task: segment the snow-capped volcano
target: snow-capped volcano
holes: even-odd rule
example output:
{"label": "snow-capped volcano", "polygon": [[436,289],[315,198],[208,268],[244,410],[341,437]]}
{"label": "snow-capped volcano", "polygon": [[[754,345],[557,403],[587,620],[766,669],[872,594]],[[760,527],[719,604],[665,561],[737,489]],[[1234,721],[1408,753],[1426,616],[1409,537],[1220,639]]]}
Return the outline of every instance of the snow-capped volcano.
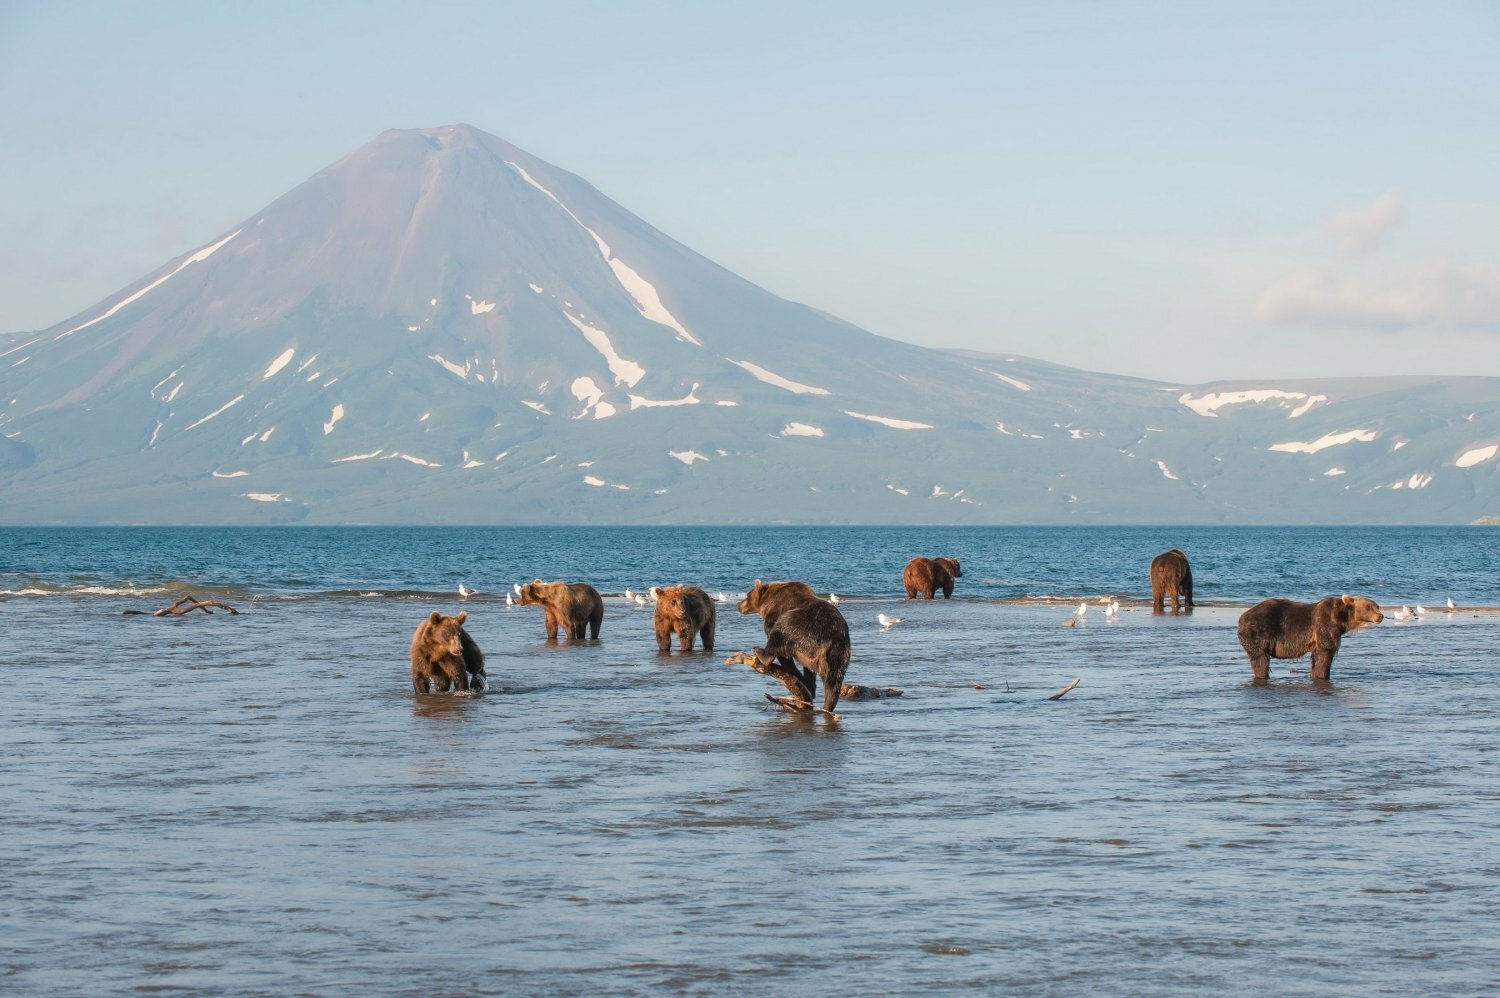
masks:
{"label": "snow-capped volcano", "polygon": [[1173,386],[1087,373],[1019,358],[934,351],[883,338],[757,288],[660,233],[576,177],[468,125],[385,133],[256,214],[93,307],[44,331],[0,339],[0,484],[4,522],[964,522],[1455,522],[1494,512],[1499,379],[1361,379],[1312,384]]}

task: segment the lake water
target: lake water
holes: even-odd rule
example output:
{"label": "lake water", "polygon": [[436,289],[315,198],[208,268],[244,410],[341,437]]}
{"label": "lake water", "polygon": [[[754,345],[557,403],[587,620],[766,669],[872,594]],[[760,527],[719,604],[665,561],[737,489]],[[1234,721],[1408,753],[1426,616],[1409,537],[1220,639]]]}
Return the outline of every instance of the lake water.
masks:
{"label": "lake water", "polygon": [[[410,529],[392,530],[0,530],[0,655],[8,691],[0,701],[0,990],[31,994],[174,989],[247,993],[865,993],[1480,992],[1500,987],[1500,691],[1500,533],[1478,529]],[[779,685],[723,658],[762,641],[760,623],[722,605],[715,653],[657,655],[650,617],[615,594],[681,580],[739,593],[755,578],[798,578],[848,596],[855,682],[904,688],[902,699],[840,704],[841,720],[782,714],[764,701]],[[1256,689],[1233,632],[1242,607],[1272,594],[1307,599],[1347,591],[1431,611],[1350,634],[1324,691],[1306,684],[1305,662],[1273,662],[1273,686]],[[411,695],[406,657],[412,630],[427,611],[462,609],[487,657],[492,690],[481,697]],[[601,641],[546,644],[539,608],[506,607],[498,593],[532,576],[590,580],[609,595]],[[1200,608],[1182,618],[1149,614],[1145,563],[1171,545],[1192,558]],[[951,602],[900,599],[900,566],[917,554],[959,556],[966,571]],[[240,616],[121,616],[167,604],[186,588],[236,604]],[[1080,626],[1061,626],[1078,602],[1109,594],[1126,604],[1112,623],[1095,603]],[[1077,676],[1081,685],[1058,702],[1046,697]],[[482,591],[461,604],[459,580]],[[877,611],[905,618],[882,631]]]}

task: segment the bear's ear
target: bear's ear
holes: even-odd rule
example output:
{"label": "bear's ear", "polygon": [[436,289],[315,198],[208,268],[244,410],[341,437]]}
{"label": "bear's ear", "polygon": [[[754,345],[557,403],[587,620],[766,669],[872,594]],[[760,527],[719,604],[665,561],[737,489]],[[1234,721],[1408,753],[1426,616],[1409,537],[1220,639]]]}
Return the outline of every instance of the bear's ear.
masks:
{"label": "bear's ear", "polygon": [[456,617],[457,622],[461,625],[466,621],[467,617],[467,611],[460,611]]}
{"label": "bear's ear", "polygon": [[543,580],[539,578],[534,578],[532,585],[538,585],[542,584]]}
{"label": "bear's ear", "polygon": [[440,611],[433,611],[429,618],[431,623],[436,624],[440,622],[442,618],[442,615]]}
{"label": "bear's ear", "polygon": [[753,584],[752,591],[760,589],[763,587],[763,583],[761,579],[756,579]]}

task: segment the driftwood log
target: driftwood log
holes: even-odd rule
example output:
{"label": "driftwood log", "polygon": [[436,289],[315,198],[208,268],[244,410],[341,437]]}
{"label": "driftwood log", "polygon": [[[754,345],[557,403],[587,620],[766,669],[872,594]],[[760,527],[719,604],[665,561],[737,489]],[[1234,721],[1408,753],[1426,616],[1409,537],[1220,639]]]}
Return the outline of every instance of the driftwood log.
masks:
{"label": "driftwood log", "polygon": [[1082,677],[1078,677],[1061,689],[1047,698],[1050,700],[1057,700],[1061,698],[1079,685]]}
{"label": "driftwood log", "polygon": [[[726,664],[746,664],[755,671],[777,680],[788,690],[788,696],[776,697],[766,694],[768,701],[786,710],[804,711],[811,709],[838,718],[837,714],[814,705],[805,699],[801,676],[772,657],[762,657],[754,652],[736,652],[725,659]],[[904,691],[896,688],[883,688],[845,683],[840,686],[840,699],[861,700],[883,699],[903,696]]]}
{"label": "driftwood log", "polygon": [[225,610],[232,615],[238,615],[239,611],[228,605],[216,600],[202,600],[190,595],[185,595],[170,605],[154,611],[128,610],[123,611],[122,615],[149,615],[157,617],[172,616],[181,616],[200,609],[207,614],[211,614],[214,608]]}

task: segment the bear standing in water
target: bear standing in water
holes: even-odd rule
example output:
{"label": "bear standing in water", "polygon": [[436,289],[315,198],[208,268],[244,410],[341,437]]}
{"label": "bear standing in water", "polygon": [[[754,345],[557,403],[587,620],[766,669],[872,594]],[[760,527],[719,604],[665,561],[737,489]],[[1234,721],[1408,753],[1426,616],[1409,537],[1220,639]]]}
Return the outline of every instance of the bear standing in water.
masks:
{"label": "bear standing in water", "polygon": [[469,636],[462,626],[468,617],[465,611],[453,618],[435,610],[415,631],[410,648],[410,657],[413,686],[416,693],[446,692],[453,687],[462,692],[483,690],[486,684],[484,657],[476,642]]}
{"label": "bear standing in water", "polygon": [[522,586],[519,601],[522,605],[541,605],[545,612],[545,627],[548,641],[556,640],[560,626],[569,638],[583,639],[586,627],[590,632],[588,637],[597,639],[601,627],[604,607],[600,595],[594,587],[586,583],[566,583],[559,581],[548,583],[536,578],[532,583]]}
{"label": "bear standing in water", "polygon": [[963,575],[958,559],[951,558],[937,558],[915,557],[903,569],[903,586],[909,599],[914,598],[920,593],[926,599],[933,600],[938,589],[943,592],[945,599],[951,598],[955,580]]}
{"label": "bear standing in water", "polygon": [[1153,601],[1153,612],[1159,614],[1164,613],[1164,598],[1171,597],[1173,614],[1191,610],[1194,606],[1192,573],[1186,555],[1180,550],[1175,548],[1156,556],[1151,563],[1149,572]]}
{"label": "bear standing in water", "polygon": [[701,634],[704,651],[713,651],[716,622],[716,608],[712,599],[699,587],[678,585],[659,590],[654,612],[654,628],[659,650],[664,653],[670,651],[672,634],[677,633],[680,651],[687,652],[693,650],[696,635]]}
{"label": "bear standing in water", "polygon": [[818,598],[809,586],[800,582],[775,582],[767,584],[757,580],[739,607],[741,614],[760,613],[767,636],[766,646],[755,648],[753,654],[760,664],[757,670],[778,677],[792,677],[801,690],[802,699],[813,703],[818,677],[824,681],[824,709],[831,713],[837,705],[850,657],[850,639],[847,623],[836,607]]}
{"label": "bear standing in water", "polygon": [[1314,684],[1326,684],[1330,681],[1331,664],[1345,633],[1362,627],[1379,623],[1384,619],[1378,605],[1367,597],[1345,595],[1341,597],[1328,597],[1314,604],[1296,602],[1284,599],[1268,599],[1247,610],[1239,619],[1237,636],[1250,661],[1255,686],[1269,683],[1269,658],[1294,659],[1311,652],[1312,658],[1310,677]]}

